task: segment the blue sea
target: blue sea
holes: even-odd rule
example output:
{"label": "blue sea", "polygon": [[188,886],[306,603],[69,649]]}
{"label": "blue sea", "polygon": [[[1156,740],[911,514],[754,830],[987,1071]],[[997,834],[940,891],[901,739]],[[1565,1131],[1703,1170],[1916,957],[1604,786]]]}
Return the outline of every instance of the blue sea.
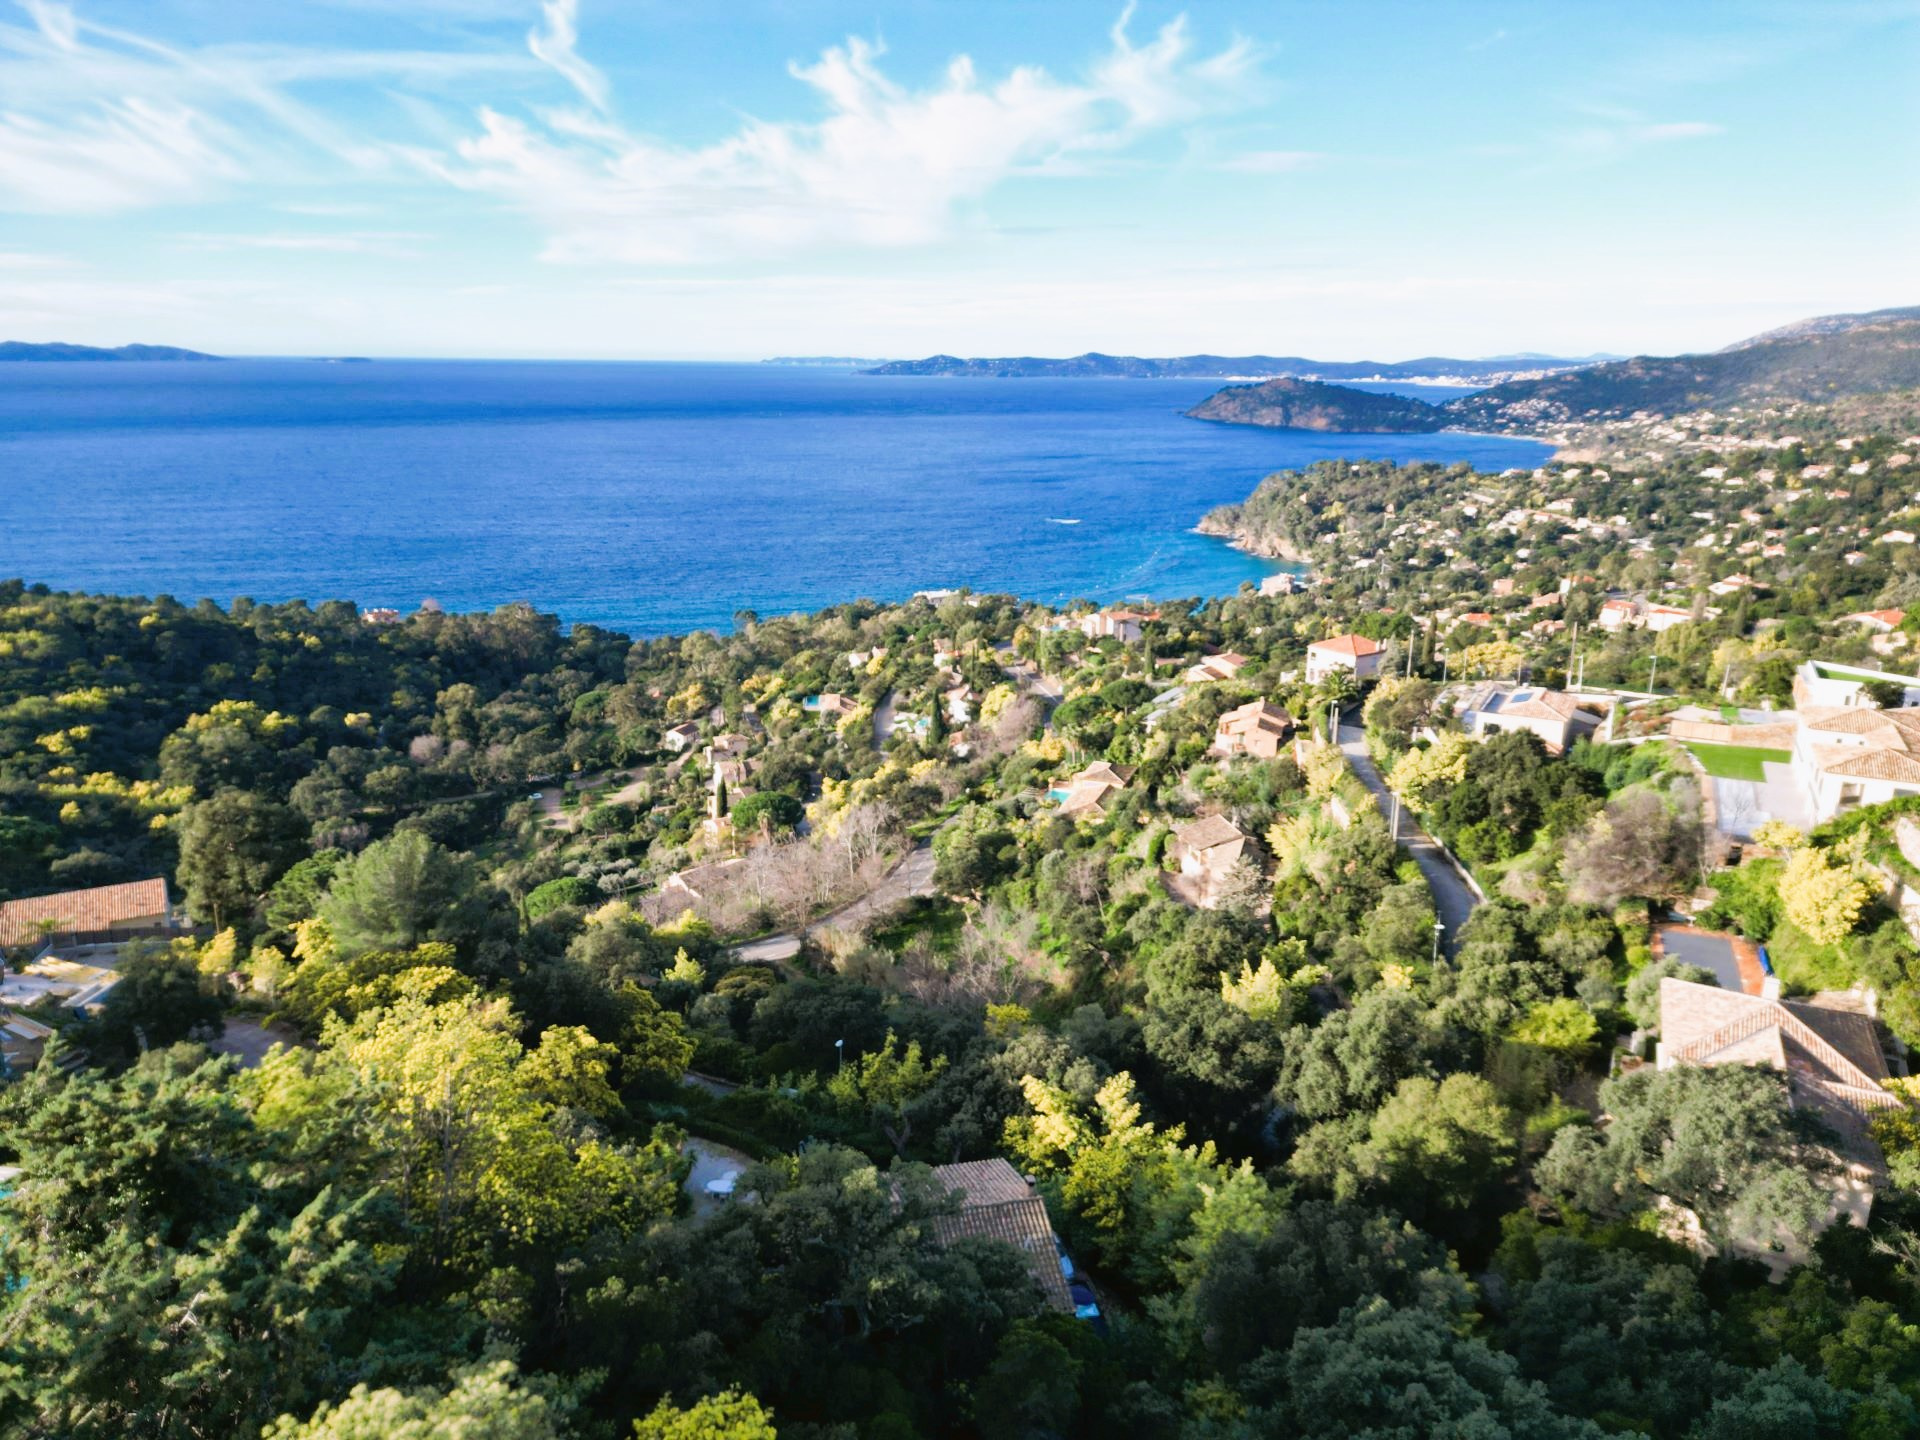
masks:
{"label": "blue sea", "polygon": [[1217,387],[1210,381],[887,379],[838,370],[743,364],[237,360],[204,364],[0,364],[0,573],[64,588],[217,600],[341,599],[408,610],[430,596],[452,610],[525,600],[562,617],[646,635],[731,624],[735,612],[784,613],[858,598],[900,599],[922,588],[967,586],[1048,601],[1222,595],[1277,568],[1191,531],[1206,509],[1244,497],[1265,474],[1329,457],[1466,460],[1487,469],[1536,464],[1549,450],[1534,442],[1466,435],[1333,435],[1212,425],[1181,414]]}

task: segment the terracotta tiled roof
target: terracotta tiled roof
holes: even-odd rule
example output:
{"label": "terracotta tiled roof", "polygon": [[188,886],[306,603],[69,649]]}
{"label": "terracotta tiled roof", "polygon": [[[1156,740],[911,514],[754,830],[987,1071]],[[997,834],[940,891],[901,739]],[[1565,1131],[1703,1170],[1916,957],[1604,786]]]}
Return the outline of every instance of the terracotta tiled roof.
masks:
{"label": "terracotta tiled roof", "polygon": [[1220,716],[1216,726],[1221,735],[1252,729],[1272,729],[1283,733],[1293,727],[1292,717],[1283,707],[1266,700],[1257,700],[1241,706]]}
{"label": "terracotta tiled roof", "polygon": [[1570,720],[1581,710],[1579,703],[1570,696],[1551,690],[1516,691],[1500,708],[1499,714],[1523,718]]}
{"label": "terracotta tiled roof", "polygon": [[1049,1306],[1070,1314],[1074,1307],[1062,1270],[1044,1199],[1004,1158],[933,1167],[933,1176],[944,1188],[963,1197],[958,1215],[934,1219],[932,1228],[943,1246],[967,1237],[989,1238],[1009,1244],[1023,1255]]}
{"label": "terracotta tiled roof", "polygon": [[1873,1022],[1863,1015],[1805,1002],[1773,1000],[1667,977],[1660,985],[1661,1049],[1673,1063],[1702,1065],[1761,1061],[1789,1071],[1800,1070],[1856,1111],[1887,1106],[1896,1102],[1881,1086],[1888,1074]]}
{"label": "terracotta tiled roof", "polygon": [[1807,751],[1813,763],[1824,773],[1845,777],[1920,784],[1920,706],[1889,710],[1821,707],[1802,710],[1802,726],[1816,743],[1821,735],[1858,735],[1865,744],[1810,744]]}
{"label": "terracotta tiled roof", "polygon": [[144,880],[0,903],[0,945],[27,944],[41,936],[40,921],[53,920],[61,933],[104,931],[131,921],[165,914],[168,909],[167,887],[163,876]]}
{"label": "terracotta tiled roof", "polygon": [[1307,649],[1358,658],[1381,653],[1383,647],[1378,643],[1366,637],[1355,634],[1349,634],[1311,644]]}
{"label": "terracotta tiled roof", "polygon": [[1179,844],[1192,851],[1198,852],[1221,846],[1245,842],[1248,837],[1225,816],[1214,815],[1197,819],[1175,828],[1174,835]]}

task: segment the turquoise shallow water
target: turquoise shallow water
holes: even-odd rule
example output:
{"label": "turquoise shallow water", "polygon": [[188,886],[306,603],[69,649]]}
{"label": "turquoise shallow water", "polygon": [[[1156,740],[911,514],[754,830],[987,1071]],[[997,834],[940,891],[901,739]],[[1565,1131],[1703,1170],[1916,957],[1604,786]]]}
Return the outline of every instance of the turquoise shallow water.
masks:
{"label": "turquoise shallow water", "polygon": [[1207,508],[1243,497],[1264,474],[1328,457],[1468,460],[1487,468],[1537,464],[1548,448],[1533,442],[1464,435],[1338,436],[1202,424],[1180,414],[1216,387],[1209,381],[925,380],[759,365],[381,361],[363,365],[250,359],[212,364],[0,364],[0,574],[71,588],[216,599],[342,598],[409,609],[429,595],[454,610],[525,600],[563,616],[649,635],[729,622],[738,609],[772,613],[961,584],[1049,601],[1224,594],[1274,568],[1190,531]]}

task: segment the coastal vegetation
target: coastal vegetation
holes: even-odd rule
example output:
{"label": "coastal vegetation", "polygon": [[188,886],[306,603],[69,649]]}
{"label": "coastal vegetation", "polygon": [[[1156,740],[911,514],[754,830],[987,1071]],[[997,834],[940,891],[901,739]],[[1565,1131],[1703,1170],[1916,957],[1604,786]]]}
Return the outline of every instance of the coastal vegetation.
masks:
{"label": "coastal vegetation", "polygon": [[115,347],[100,347],[60,342],[0,341],[0,362],[38,361],[86,362],[143,361],[213,361],[222,357],[179,347],[158,345],[132,344]]}
{"label": "coastal vegetation", "polygon": [[[1804,666],[1879,665],[1915,634],[1914,447],[1901,433],[1746,443],[1627,468],[1560,462],[1508,473],[1337,461],[1270,478],[1209,528],[1312,569],[1297,589],[1103,611],[955,591],[639,641],[537,612],[363,614],[347,603],[198,605],[0,585],[0,904],[164,876],[182,923],[82,957],[118,977],[98,996],[12,1001],[12,1019],[48,1032],[0,1087],[0,1433],[10,1436],[1097,1436],[1882,1437],[1920,1427],[1920,1116],[1897,1077],[1868,1127],[1880,1156],[1858,1224],[1825,1222],[1851,1150],[1781,1069],[1651,1064],[1666,985],[1713,978],[1665,945],[1675,907],[1732,947],[1765,947],[1784,994],[1871,995],[1887,1044],[1920,1042],[1920,951],[1898,911],[1920,799],[1854,807],[1817,826],[1757,825],[1732,857],[1711,786],[1769,772],[1674,727],[1781,713]],[[1606,700],[1611,723],[1563,744],[1470,728],[1473,685],[1524,682]],[[958,1167],[997,1162],[1039,1203],[1071,1264],[966,1227]],[[57,924],[13,943],[13,970],[44,979]]]}
{"label": "coastal vegetation", "polygon": [[1185,413],[1198,419],[1281,428],[1382,433],[1428,433],[1442,428],[1447,418],[1438,408],[1416,399],[1283,376],[1257,384],[1227,387]]}
{"label": "coastal vegetation", "polygon": [[[1582,449],[1604,435],[1615,449],[1622,438],[1655,422],[1697,416],[1711,433],[1724,438],[1729,423],[1769,422],[1774,433],[1816,434],[1831,427],[1835,416],[1888,433],[1911,426],[1920,384],[1920,307],[1821,318],[1752,338],[1711,354],[1634,358],[1568,367],[1497,381],[1476,392],[1434,405],[1407,399],[1403,414],[1381,411],[1378,397],[1336,385],[1302,391],[1287,382],[1225,388],[1188,413],[1231,423],[1357,431],[1443,429],[1580,438]],[[1317,379],[1360,378],[1322,373]]]}

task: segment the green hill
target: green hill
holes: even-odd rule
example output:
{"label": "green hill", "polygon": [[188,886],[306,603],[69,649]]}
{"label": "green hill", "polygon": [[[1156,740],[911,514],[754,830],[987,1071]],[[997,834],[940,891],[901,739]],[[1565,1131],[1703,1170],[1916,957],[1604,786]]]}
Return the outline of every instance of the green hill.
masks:
{"label": "green hill", "polygon": [[1419,433],[1438,431],[1448,423],[1446,415],[1438,408],[1417,399],[1284,376],[1257,384],[1225,387],[1186,413],[1195,418],[1258,426],[1334,432]]}
{"label": "green hill", "polygon": [[1560,424],[1624,419],[1639,411],[1665,415],[1737,405],[1808,404],[1920,386],[1920,306],[1856,315],[1821,317],[1751,338],[1719,352],[1675,357],[1637,357],[1571,372],[1499,385],[1441,406],[1452,426],[1473,429],[1532,429]]}
{"label": "green hill", "polygon": [[68,362],[165,361],[214,361],[222,357],[179,347],[132,344],[111,348],[98,347],[59,342],[38,343],[34,342],[0,341],[0,362],[63,361]]}

